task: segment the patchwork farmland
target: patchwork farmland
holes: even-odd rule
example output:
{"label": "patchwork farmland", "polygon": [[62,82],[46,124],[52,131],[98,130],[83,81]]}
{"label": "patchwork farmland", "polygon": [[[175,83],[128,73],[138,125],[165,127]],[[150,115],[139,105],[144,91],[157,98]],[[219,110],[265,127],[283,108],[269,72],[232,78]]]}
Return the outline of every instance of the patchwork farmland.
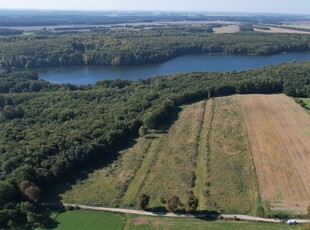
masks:
{"label": "patchwork farmland", "polygon": [[119,158],[110,165],[90,173],[87,178],[76,183],[72,188],[61,195],[63,202],[115,207],[128,207],[137,208],[137,201],[140,194],[144,193],[150,196],[150,207],[155,208],[164,206],[162,197],[166,199],[171,195],[175,195],[179,197],[182,203],[186,203],[190,192],[194,193],[199,202],[198,210],[213,210],[229,213],[255,213],[258,197],[265,201],[275,210],[284,210],[300,213],[304,213],[309,202],[310,178],[309,170],[310,154],[310,115],[290,98],[283,95],[236,95],[227,97],[221,97],[188,105],[182,107],[177,120],[169,127],[162,127],[158,130],[150,130],[145,136],[138,138],[133,146],[120,152]]}

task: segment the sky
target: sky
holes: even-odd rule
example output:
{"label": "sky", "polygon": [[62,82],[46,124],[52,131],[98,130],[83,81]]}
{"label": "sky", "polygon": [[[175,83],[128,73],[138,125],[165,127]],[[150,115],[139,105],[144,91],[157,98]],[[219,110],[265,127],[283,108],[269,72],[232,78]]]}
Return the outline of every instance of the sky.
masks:
{"label": "sky", "polygon": [[195,11],[228,12],[243,12],[280,13],[303,14],[310,14],[310,0],[0,0],[0,8],[5,9],[43,9],[76,10],[116,10],[161,11]]}

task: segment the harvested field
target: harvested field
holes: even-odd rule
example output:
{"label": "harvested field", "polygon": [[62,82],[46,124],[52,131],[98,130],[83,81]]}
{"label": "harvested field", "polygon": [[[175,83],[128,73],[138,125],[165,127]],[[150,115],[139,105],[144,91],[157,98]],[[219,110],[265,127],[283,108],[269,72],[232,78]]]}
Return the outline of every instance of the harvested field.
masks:
{"label": "harvested field", "polygon": [[223,26],[219,28],[213,28],[213,30],[215,34],[226,33],[234,33],[239,31],[239,26],[237,25],[226,25],[228,26]]}
{"label": "harvested field", "polygon": [[275,27],[270,27],[269,26],[270,30],[265,30],[255,29],[255,31],[267,33],[283,33],[300,34],[310,34],[310,32],[305,31],[301,31],[290,29]]}
{"label": "harvested field", "polygon": [[258,180],[260,193],[263,200],[270,202],[272,210],[285,210],[297,213],[305,213],[306,209],[309,204],[310,192],[310,117],[304,109],[290,98],[284,95],[241,95],[239,97],[247,129]]}

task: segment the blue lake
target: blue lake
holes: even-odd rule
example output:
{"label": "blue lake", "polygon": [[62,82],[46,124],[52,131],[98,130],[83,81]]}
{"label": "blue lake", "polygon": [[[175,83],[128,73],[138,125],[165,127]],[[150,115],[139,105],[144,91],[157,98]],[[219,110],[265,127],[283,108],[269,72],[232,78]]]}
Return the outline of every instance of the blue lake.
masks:
{"label": "blue lake", "polygon": [[300,52],[298,53],[285,53],[276,55],[266,56],[239,55],[219,54],[197,54],[181,56],[162,63],[127,67],[116,67],[94,66],[84,66],[62,67],[38,69],[36,70],[39,74],[40,78],[55,83],[89,84],[93,84],[99,80],[108,79],[122,79],[135,80],[147,78],[156,75],[160,75],[171,74],[179,72],[184,72],[207,71],[220,72],[238,70],[243,70],[257,68],[270,65],[274,65],[285,62],[310,60],[310,52]]}

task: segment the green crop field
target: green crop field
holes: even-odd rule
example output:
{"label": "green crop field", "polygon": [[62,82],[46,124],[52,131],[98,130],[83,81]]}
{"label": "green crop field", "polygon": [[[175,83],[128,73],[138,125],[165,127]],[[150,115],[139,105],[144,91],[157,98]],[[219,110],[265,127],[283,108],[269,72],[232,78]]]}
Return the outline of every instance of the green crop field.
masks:
{"label": "green crop field", "polygon": [[74,229],[81,230],[132,230],[167,229],[171,230],[188,229],[188,230],[195,229],[217,229],[219,230],[224,229],[233,230],[242,229],[261,230],[268,229],[272,230],[289,229],[296,229],[298,227],[281,224],[274,224],[254,222],[234,221],[209,221],[201,219],[187,218],[152,217],[127,214],[117,214],[113,213],[79,210],[74,210],[61,213],[53,217],[57,225],[54,229],[65,230],[70,230]]}

